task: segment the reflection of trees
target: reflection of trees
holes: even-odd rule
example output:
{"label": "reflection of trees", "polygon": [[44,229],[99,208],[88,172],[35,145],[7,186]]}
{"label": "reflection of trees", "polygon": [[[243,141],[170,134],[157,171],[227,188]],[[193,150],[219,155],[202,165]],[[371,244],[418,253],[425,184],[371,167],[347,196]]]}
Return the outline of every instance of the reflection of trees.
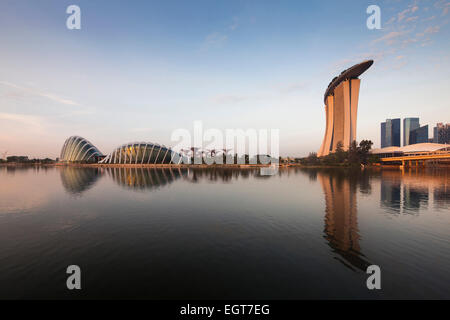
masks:
{"label": "reflection of trees", "polygon": [[196,183],[202,180],[214,182],[220,182],[225,183],[233,181],[231,180],[243,179],[247,179],[251,177],[255,178],[268,177],[270,176],[260,176],[260,168],[252,168],[238,169],[234,168],[212,167],[207,168],[190,168],[189,171],[188,180],[191,182]]}
{"label": "reflection of trees", "polygon": [[60,173],[62,184],[66,191],[72,194],[80,194],[85,191],[91,188],[95,184],[97,180],[100,176],[100,170],[97,168],[85,168],[65,167],[60,168]]}
{"label": "reflection of trees", "polygon": [[[360,252],[358,223],[357,218],[357,211],[356,192],[358,185],[368,184],[368,175],[362,172],[351,174],[347,171],[335,170],[317,170],[317,177],[322,185],[325,197],[325,221],[324,236],[330,246],[338,255],[337,259],[348,267],[353,270],[357,269],[365,271],[370,264],[369,262],[365,260],[364,255]],[[365,190],[366,186],[361,189]]]}
{"label": "reflection of trees", "polygon": [[45,166],[41,166],[30,164],[32,165],[26,164],[20,164],[18,165],[10,165],[0,166],[0,170],[4,170],[7,174],[11,175],[15,175],[15,173],[25,172],[29,170],[33,170],[37,172],[43,171],[46,172],[52,167]]}

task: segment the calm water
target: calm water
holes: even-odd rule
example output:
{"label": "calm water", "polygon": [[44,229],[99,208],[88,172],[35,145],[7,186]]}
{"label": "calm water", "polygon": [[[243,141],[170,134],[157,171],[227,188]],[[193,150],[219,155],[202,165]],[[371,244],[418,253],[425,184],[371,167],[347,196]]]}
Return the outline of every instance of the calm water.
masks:
{"label": "calm water", "polygon": [[[0,298],[148,298],[152,299],[241,298],[267,299],[341,298],[450,298],[450,171],[390,171],[357,173],[332,169],[325,170],[285,169],[271,177],[260,176],[258,170],[83,169],[69,168],[25,169],[0,167]],[[72,264],[80,265],[82,272],[82,291],[75,292],[66,290],[66,267]],[[380,265],[382,272],[382,290],[376,292],[366,289],[366,267],[372,264]]]}

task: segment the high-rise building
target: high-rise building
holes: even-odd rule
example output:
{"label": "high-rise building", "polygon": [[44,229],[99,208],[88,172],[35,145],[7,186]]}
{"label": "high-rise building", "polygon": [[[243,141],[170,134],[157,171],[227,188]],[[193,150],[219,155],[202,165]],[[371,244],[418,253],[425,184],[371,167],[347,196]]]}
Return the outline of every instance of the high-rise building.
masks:
{"label": "high-rise building", "polygon": [[437,123],[436,127],[434,127],[433,134],[433,142],[435,143],[446,144],[450,144],[450,123],[445,124],[441,123]]}
{"label": "high-rise building", "polygon": [[387,147],[386,138],[386,122],[382,122],[381,125],[381,148],[383,148]]}
{"label": "high-rise building", "polygon": [[318,152],[319,157],[328,155],[330,153],[335,152],[338,144],[342,144],[343,150],[348,150],[351,144],[356,138],[356,124],[358,103],[360,83],[359,76],[363,73],[373,64],[373,60],[369,60],[363,62],[343,71],[340,75],[334,78],[330,83],[325,93],[324,97],[326,117],[326,126],[325,135],[321,146]]}
{"label": "high-rise building", "polygon": [[395,118],[397,119],[391,119],[391,123],[392,141],[392,146],[396,146],[400,147],[401,145],[401,119],[399,118]]}
{"label": "high-rise building", "polygon": [[410,131],[409,144],[426,143],[428,143],[428,125],[426,125]]}
{"label": "high-rise building", "polygon": [[411,131],[412,131],[419,128],[420,126],[419,122],[419,118],[406,118],[404,119],[403,120],[403,146],[406,146],[411,144],[410,141],[410,137]]}
{"label": "high-rise building", "polygon": [[399,118],[395,119],[387,119],[386,122],[381,123],[381,147],[383,148],[385,147],[396,146],[400,147],[400,132],[401,122]]}

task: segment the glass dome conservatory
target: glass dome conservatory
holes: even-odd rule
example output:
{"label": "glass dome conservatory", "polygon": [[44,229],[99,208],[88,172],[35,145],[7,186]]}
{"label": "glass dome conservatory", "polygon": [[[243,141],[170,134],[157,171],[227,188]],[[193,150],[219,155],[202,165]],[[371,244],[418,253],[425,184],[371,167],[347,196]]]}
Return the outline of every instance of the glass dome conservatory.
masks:
{"label": "glass dome conservatory", "polygon": [[179,155],[170,149],[162,145],[152,143],[138,142],[125,144],[117,148],[103,159],[100,163],[107,164],[179,164],[182,159]]}
{"label": "glass dome conservatory", "polygon": [[97,162],[102,157],[102,153],[91,143],[87,140],[81,137],[77,136],[70,136],[65,142],[62,148],[60,156],[60,162]]}

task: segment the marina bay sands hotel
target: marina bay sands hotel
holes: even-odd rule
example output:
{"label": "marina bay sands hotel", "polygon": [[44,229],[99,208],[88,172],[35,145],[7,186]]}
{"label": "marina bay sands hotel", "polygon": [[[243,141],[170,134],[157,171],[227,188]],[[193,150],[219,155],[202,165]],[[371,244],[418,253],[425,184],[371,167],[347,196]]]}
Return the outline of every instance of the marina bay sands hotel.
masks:
{"label": "marina bay sands hotel", "polygon": [[326,126],[325,135],[321,146],[318,152],[319,157],[335,152],[338,143],[341,142],[344,150],[348,150],[352,141],[356,140],[357,113],[360,83],[359,76],[367,70],[373,64],[373,60],[369,60],[363,62],[343,71],[340,75],[334,78],[329,85],[325,93],[324,98],[326,117]]}

